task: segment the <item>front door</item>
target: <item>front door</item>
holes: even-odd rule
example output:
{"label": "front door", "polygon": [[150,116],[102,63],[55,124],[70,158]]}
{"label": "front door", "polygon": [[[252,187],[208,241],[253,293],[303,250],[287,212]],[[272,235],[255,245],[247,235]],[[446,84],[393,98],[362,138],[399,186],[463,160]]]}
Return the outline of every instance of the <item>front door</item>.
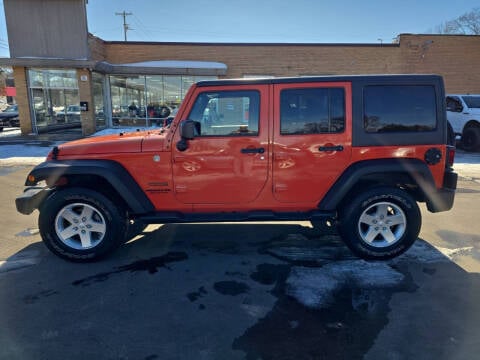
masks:
{"label": "front door", "polygon": [[273,161],[273,186],[274,196],[278,201],[293,203],[311,203],[320,201],[328,190],[349,164],[351,153],[352,109],[351,96],[351,84],[346,82],[334,82],[330,83],[278,84],[274,85],[274,138]]}
{"label": "front door", "polygon": [[268,173],[269,150],[268,141],[268,100],[268,85],[236,87],[234,92],[224,88],[209,88],[204,91],[200,87],[194,95],[195,100],[191,107],[187,118],[200,124],[199,132],[193,140],[188,140],[188,147],[185,151],[173,150],[173,170],[175,195],[182,203],[199,204],[240,204],[254,201],[266,184]]}

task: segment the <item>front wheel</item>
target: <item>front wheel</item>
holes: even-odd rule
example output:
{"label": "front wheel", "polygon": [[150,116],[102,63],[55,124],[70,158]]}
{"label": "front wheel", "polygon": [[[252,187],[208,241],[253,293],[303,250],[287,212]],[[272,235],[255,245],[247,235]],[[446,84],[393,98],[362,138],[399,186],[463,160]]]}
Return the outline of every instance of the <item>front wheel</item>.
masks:
{"label": "front wheel", "polygon": [[111,252],[119,245],[123,243],[126,227],[126,217],[121,210],[110,200],[101,194],[86,188],[70,188],[57,191],[47,198],[40,208],[39,223],[40,234],[45,244],[53,253],[67,260],[82,262],[97,260]]}
{"label": "front wheel", "polygon": [[421,213],[415,200],[406,192],[396,188],[380,187],[371,189],[359,195],[341,211],[339,230],[343,240],[355,255],[368,260],[383,260],[393,258],[408,250],[417,238],[421,228]]}

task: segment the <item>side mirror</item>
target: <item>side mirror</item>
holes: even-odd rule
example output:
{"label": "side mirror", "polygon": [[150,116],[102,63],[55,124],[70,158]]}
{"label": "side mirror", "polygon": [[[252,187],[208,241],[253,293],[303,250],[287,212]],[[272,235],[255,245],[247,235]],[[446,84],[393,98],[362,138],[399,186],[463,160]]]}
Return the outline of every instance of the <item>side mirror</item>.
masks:
{"label": "side mirror", "polygon": [[186,120],[181,123],[180,134],[182,139],[185,140],[192,140],[197,136],[200,134],[200,123],[196,121],[190,120]]}
{"label": "side mirror", "polygon": [[181,122],[180,127],[180,133],[181,139],[176,145],[177,149],[182,152],[188,149],[188,140],[192,140],[200,134],[201,126],[199,122],[191,120],[186,120]]}

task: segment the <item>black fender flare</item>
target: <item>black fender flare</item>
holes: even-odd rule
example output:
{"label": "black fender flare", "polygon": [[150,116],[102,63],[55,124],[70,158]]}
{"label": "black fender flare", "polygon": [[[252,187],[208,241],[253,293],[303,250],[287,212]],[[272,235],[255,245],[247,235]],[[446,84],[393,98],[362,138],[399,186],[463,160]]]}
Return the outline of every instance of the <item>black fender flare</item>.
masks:
{"label": "black fender flare", "polygon": [[436,190],[435,182],[432,174],[426,163],[418,159],[378,159],[376,160],[366,160],[355,163],[348,167],[337,180],[318,205],[319,210],[334,211],[353,187],[364,179],[375,178],[380,180],[384,174],[395,174],[399,176],[402,174],[408,174],[415,184],[419,186],[427,202],[433,201],[432,197],[435,196]]}
{"label": "black fender flare", "polygon": [[154,206],[138,184],[126,169],[122,165],[117,162],[110,160],[54,160],[44,162],[36,166],[29,174],[25,183],[26,186],[35,186],[39,182],[44,180],[49,184],[55,184],[61,176],[92,175],[101,177],[110,184],[129,206],[135,214],[143,214],[154,211]]}

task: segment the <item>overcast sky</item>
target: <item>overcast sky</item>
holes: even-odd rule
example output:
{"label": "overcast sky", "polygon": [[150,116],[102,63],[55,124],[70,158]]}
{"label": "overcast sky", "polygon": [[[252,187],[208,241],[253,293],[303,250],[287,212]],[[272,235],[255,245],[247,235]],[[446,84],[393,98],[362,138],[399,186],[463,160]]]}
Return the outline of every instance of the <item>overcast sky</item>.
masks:
{"label": "overcast sky", "polygon": [[[285,42],[330,43],[391,43],[396,36],[402,33],[429,33],[442,22],[456,18],[478,6],[478,1],[412,0],[381,1],[377,0],[335,0],[331,1],[315,0],[224,0],[220,1],[208,0],[88,0],[87,10],[88,18],[88,31],[105,40],[123,40],[123,18],[114,14],[123,11],[133,13],[127,17],[127,22],[132,29],[126,33],[129,41],[202,42]],[[8,47],[3,8],[3,0],[0,0],[0,56],[8,56]]]}

